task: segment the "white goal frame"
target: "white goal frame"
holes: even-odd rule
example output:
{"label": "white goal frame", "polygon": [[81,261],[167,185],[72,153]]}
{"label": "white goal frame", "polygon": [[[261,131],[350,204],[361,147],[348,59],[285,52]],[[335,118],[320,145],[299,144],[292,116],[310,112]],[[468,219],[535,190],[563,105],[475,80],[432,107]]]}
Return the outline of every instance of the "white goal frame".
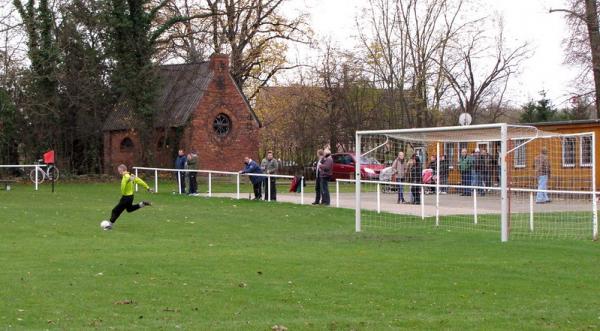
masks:
{"label": "white goal frame", "polygon": [[[538,138],[545,138],[562,137],[569,134],[544,132],[533,126],[523,125],[515,125],[502,123],[476,125],[422,128],[389,130],[379,130],[357,131],[355,135],[355,149],[356,153],[355,174],[355,232],[362,232],[361,215],[361,182],[369,182],[361,178],[361,157],[373,151],[362,151],[361,138],[367,135],[382,135],[390,137],[401,137],[408,140],[433,142],[437,143],[437,160],[439,169],[440,151],[440,144],[447,142],[474,142],[474,139],[465,137],[457,133],[463,131],[471,131],[475,134],[482,134],[482,140],[500,142],[500,203],[501,241],[506,243],[509,239],[509,215],[510,211],[507,158],[508,154],[520,146],[516,147],[509,151],[508,144],[509,140],[524,139],[526,144]],[[585,132],[580,135],[592,135],[592,156],[591,161],[592,183],[591,192],[581,192],[592,195],[592,234],[593,240],[598,240],[598,228],[596,174],[595,132]],[[436,221],[439,220],[439,210],[436,210]],[[436,200],[439,205],[439,185]]]}

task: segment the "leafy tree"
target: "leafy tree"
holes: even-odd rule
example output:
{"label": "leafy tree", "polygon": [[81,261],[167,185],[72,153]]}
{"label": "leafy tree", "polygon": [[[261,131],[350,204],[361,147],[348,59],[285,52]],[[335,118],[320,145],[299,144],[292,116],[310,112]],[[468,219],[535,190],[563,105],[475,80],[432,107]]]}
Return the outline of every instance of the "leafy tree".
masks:
{"label": "leafy tree", "polygon": [[160,87],[155,65],[152,60],[157,50],[157,44],[161,35],[174,25],[183,22],[196,18],[204,18],[213,15],[209,12],[196,14],[192,16],[172,16],[159,20],[159,13],[172,1],[164,0],[157,3],[149,0],[110,0],[106,10],[109,46],[109,53],[113,65],[111,69],[111,81],[114,92],[118,99],[118,107],[123,107],[131,111],[133,120],[131,127],[137,131],[141,139],[143,160],[148,161],[152,158],[149,141],[153,128],[154,102]]}
{"label": "leafy tree", "polygon": [[18,163],[17,160],[17,119],[16,108],[10,96],[5,89],[0,89],[0,164],[13,164]]}
{"label": "leafy tree", "polygon": [[22,81],[24,96],[22,106],[27,126],[26,130],[28,134],[22,137],[28,150],[36,156],[45,149],[56,147],[59,141],[59,134],[55,128],[60,116],[57,73],[60,60],[59,51],[56,40],[55,17],[48,0],[41,0],[36,4],[36,0],[30,0],[24,4],[19,0],[14,0],[14,5],[21,18],[27,37],[27,53],[31,64],[28,70],[24,72]]}

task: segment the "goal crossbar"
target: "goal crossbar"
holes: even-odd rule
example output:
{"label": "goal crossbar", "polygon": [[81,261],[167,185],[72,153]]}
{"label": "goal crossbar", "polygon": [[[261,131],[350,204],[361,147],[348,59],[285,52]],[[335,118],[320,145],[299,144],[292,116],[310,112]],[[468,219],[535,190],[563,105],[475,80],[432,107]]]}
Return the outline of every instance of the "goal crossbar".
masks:
{"label": "goal crossbar", "polygon": [[486,124],[466,126],[455,126],[424,128],[403,129],[389,130],[379,130],[357,131],[357,136],[366,135],[384,135],[396,139],[408,141],[433,142],[470,142],[475,140],[490,141],[502,141],[501,130],[504,126],[507,131],[507,140],[546,138],[560,136],[554,133],[542,131],[533,126],[523,125],[515,125],[503,123],[496,123],[494,124]]}

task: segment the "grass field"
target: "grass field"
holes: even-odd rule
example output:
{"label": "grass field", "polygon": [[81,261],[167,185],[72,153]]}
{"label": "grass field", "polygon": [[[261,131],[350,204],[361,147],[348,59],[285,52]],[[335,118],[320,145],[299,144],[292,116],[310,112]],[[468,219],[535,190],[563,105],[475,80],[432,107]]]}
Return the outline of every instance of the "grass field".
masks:
{"label": "grass field", "polygon": [[38,193],[29,186],[17,186],[11,192],[0,191],[0,284],[0,329],[42,330],[47,329],[75,330],[100,329],[270,330],[276,324],[295,330],[473,329],[480,330],[503,329],[528,330],[551,329],[587,330],[600,328],[600,245],[591,241],[547,240],[517,240],[501,244],[496,233],[463,233],[432,228],[395,231],[369,231],[358,235],[353,232],[353,211],[319,207],[179,196],[166,192],[155,195],[139,194],[136,199],[151,199],[155,205],[131,214],[124,214],[113,231],[101,231],[99,225],[119,198],[117,182],[110,184],[61,184],[53,195],[45,184]]}

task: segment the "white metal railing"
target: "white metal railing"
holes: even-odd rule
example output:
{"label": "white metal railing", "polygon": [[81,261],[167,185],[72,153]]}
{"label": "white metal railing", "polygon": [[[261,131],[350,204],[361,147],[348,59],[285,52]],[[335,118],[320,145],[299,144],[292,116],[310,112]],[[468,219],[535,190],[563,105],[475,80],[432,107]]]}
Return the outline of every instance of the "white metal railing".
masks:
{"label": "white metal railing", "polygon": [[39,173],[38,168],[42,168],[47,166],[44,164],[34,164],[32,165],[0,165],[0,168],[35,168],[35,178],[34,187],[36,191],[38,190],[39,186]]}
{"label": "white metal railing", "polygon": [[[376,209],[377,213],[381,213],[381,185],[398,186],[409,186],[420,187],[420,195],[421,219],[425,219],[425,203],[424,194],[425,188],[436,188],[436,199],[435,203],[436,211],[435,215],[436,219],[436,225],[439,225],[439,217],[440,199],[439,201],[440,188],[453,188],[461,190],[472,190],[471,194],[473,201],[473,223],[478,225],[478,191],[501,191],[501,187],[474,186],[468,185],[452,185],[430,184],[369,180],[364,180],[360,179],[360,184],[372,184],[376,185]],[[592,212],[596,214],[598,192],[590,191],[556,190],[545,190],[521,188],[508,188],[509,192],[529,193],[529,227],[530,231],[534,232],[534,193],[540,192],[544,193],[555,194],[584,195],[591,195],[592,203]],[[340,208],[340,183],[356,183],[356,179],[336,179],[336,207]],[[593,235],[595,239],[598,232],[598,226],[597,222],[593,222]]]}
{"label": "white metal railing", "polygon": [[[178,189],[178,193],[182,195],[181,188],[181,173],[187,173],[194,172],[208,175],[208,196],[212,198],[212,188],[213,174],[219,175],[232,176],[236,176],[236,199],[240,199],[240,191],[241,177],[265,177],[267,180],[267,192],[265,192],[268,201],[271,201],[271,180],[276,178],[289,179],[294,179],[294,176],[284,175],[262,174],[233,172],[226,171],[208,170],[180,169],[159,168],[145,167],[133,167],[133,168],[137,177],[140,170],[145,171],[154,171],[154,191],[158,193],[158,172],[168,172],[177,173]],[[301,188],[300,195],[300,204],[304,204],[304,177],[302,176],[299,184]],[[138,187],[136,183],[135,188],[136,192],[138,191]]]}

